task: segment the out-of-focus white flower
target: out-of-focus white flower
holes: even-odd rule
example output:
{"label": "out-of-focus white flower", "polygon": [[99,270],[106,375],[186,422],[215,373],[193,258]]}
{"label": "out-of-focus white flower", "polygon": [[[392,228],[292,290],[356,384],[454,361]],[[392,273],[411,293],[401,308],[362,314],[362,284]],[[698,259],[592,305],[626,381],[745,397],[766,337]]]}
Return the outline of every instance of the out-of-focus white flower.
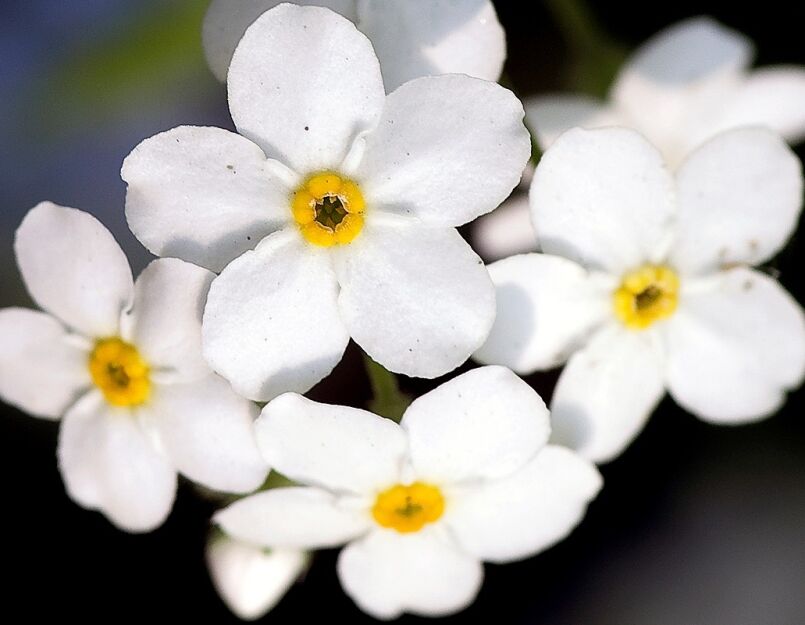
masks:
{"label": "out-of-focus white flower", "polygon": [[[771,67],[750,71],[754,52],[752,43],[744,36],[707,17],[697,17],[680,22],[658,33],[638,49],[622,69],[612,88],[607,102],[576,94],[553,94],[529,98],[525,102],[527,120],[544,151],[563,132],[573,127],[623,126],[637,129],[658,148],[672,167],[677,167],[694,148],[721,131],[742,126],[765,126],[779,133],[789,142],[798,142],[805,136],[805,68],[792,66]],[[524,226],[527,210],[515,200],[480,220],[473,239],[480,254],[492,249],[489,260],[536,249],[536,239],[529,241]]]}
{"label": "out-of-focus white flower", "polygon": [[288,549],[269,549],[233,539],[225,535],[214,535],[208,540],[206,554],[208,569],[217,592],[232,612],[243,620],[257,620],[271,610],[283,597],[298,578],[306,571],[311,558],[306,551]]}
{"label": "out-of-focus white flower", "polygon": [[222,273],[212,284],[204,315],[203,338],[205,358],[245,396],[265,401],[285,391],[304,392],[328,374],[340,359],[350,336],[375,360],[392,371],[420,377],[436,377],[454,369],[484,342],[494,317],[494,289],[483,264],[454,228],[496,207],[517,184],[531,150],[521,105],[511,92],[493,83],[459,75],[419,78],[385,96],[378,63],[368,39],[349,21],[326,9],[285,4],[265,13],[247,31],[235,53],[228,76],[230,108],[240,135],[213,128],[180,127],[146,140],[127,157],[121,174],[128,183],[127,216],[134,234],[156,255],[179,257]]}
{"label": "out-of-focus white flower", "polygon": [[[293,3],[304,6],[318,6],[330,9],[349,19],[371,40],[382,68],[386,88],[390,92],[411,79],[430,75],[456,73],[493,81],[499,78],[506,55],[505,34],[490,0],[305,0]],[[264,12],[280,4],[280,0],[213,0],[204,21],[203,37],[206,56],[213,73],[224,82],[234,52],[246,29]]]}
{"label": "out-of-focus white flower", "polygon": [[513,373],[501,367],[483,367],[457,377],[414,401],[398,424],[362,410],[316,403],[295,394],[284,394],[268,404],[256,424],[258,443],[268,463],[303,486],[268,490],[238,501],[216,514],[214,520],[229,534],[254,544],[291,549],[316,549],[348,544],[338,559],[338,572],[343,588],[363,610],[379,618],[393,618],[405,611],[432,616],[454,612],[470,604],[480,588],[483,575],[482,561],[506,562],[530,556],[561,540],[578,524],[602,483],[594,466],[562,447],[545,446],[550,432],[549,414],[539,396]]}
{"label": "out-of-focus white flower", "polygon": [[788,146],[773,132],[759,128],[734,129],[718,135],[695,150],[672,176],[658,151],[633,129],[569,130],[552,145],[537,168],[530,195],[532,215],[544,253],[514,256],[489,265],[497,290],[498,316],[488,340],[475,356],[482,362],[504,364],[523,374],[567,363],[551,401],[555,440],[598,462],[614,458],[636,436],[667,388],[676,401],[691,412],[713,423],[741,423],[760,419],[775,412],[785,400],[786,391],[799,385],[805,369],[805,325],[801,308],[775,280],[748,267],[769,260],[783,246],[795,228],[800,213],[803,191],[801,165]]}
{"label": "out-of-focus white flower", "polygon": [[219,491],[250,492],[264,481],[267,471],[251,432],[257,407],[236,395],[228,384],[210,371],[201,355],[201,316],[205,294],[214,274],[174,258],[151,262],[134,284],[127,259],[109,232],[88,213],[43,202],[28,213],[17,231],[15,249],[22,276],[34,300],[46,313],[17,308],[0,309],[0,397],[41,418],[63,418],[58,445],[59,466],[69,495],[83,507],[100,510],[121,529],[144,532],[160,525],[169,513],[175,496],[177,470],[191,479]]}
{"label": "out-of-focus white flower", "polygon": [[792,142],[805,138],[805,68],[786,66],[749,71],[754,55],[752,41],[708,17],[697,17],[682,21],[656,34],[638,49],[620,71],[606,103],[573,94],[540,96],[526,101],[527,118],[544,150],[563,132],[573,127],[625,126],[638,130],[662,152],[668,164],[675,168],[697,146],[721,131],[742,126],[766,126]]}

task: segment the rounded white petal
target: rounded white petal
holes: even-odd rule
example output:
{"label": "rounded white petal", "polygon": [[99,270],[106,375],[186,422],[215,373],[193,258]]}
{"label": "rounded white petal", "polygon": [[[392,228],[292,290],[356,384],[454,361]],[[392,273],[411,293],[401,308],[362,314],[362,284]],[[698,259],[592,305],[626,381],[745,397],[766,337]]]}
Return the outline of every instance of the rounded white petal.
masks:
{"label": "rounded white petal", "polygon": [[91,392],[84,397],[66,414],[59,434],[58,453],[59,466],[69,496],[83,507],[99,510],[121,529],[132,532],[150,531],[161,525],[170,512],[176,492],[176,472],[166,457],[157,451],[133,412],[114,408],[105,403],[99,393]]}
{"label": "rounded white petal", "polygon": [[387,91],[391,91],[407,81],[422,76],[442,74],[464,74],[495,82],[499,78],[506,56],[505,32],[499,22],[492,2],[488,0],[409,0],[394,2],[371,0],[358,4],[359,28],[369,36],[380,60]]}
{"label": "rounded white petal", "polygon": [[522,122],[524,114],[521,103],[510,91],[496,84],[460,75],[444,75],[417,79],[405,84],[389,95],[378,128],[367,135],[364,155],[357,172],[368,206],[372,209],[416,218],[430,225],[458,226],[492,210],[502,203],[518,183],[531,152],[530,136]]}
{"label": "rounded white petal", "polygon": [[233,119],[239,131],[262,147],[267,156],[278,159],[302,174],[339,167],[357,136],[376,125],[380,116],[385,96],[379,65],[370,42],[350,21],[324,8],[284,4],[262,15],[248,29],[236,48],[228,74],[229,103]]}
{"label": "rounded white petal", "polygon": [[218,537],[209,541],[206,550],[206,559],[211,578],[219,595],[233,613],[243,620],[257,620],[271,610],[283,597],[294,583],[309,566],[310,556],[305,551],[278,549],[268,551],[263,548],[225,537]]}
{"label": "rounded white petal", "polygon": [[527,193],[515,190],[510,198],[492,212],[479,218],[473,223],[471,239],[473,246],[481,257],[488,261],[500,259],[516,254],[536,251],[537,245],[536,236],[531,221],[530,207]]}
{"label": "rounded white petal", "polygon": [[523,468],[507,478],[486,483],[456,495],[451,501],[445,520],[460,546],[469,553],[484,561],[505,562],[525,558],[544,550],[565,538],[581,522],[589,503],[597,494],[604,483],[595,466],[563,447],[547,446]]}
{"label": "rounded white petal", "polygon": [[127,259],[109,231],[96,219],[88,213],[75,209],[62,207],[49,202],[42,202],[27,213],[16,233],[15,250],[18,264],[28,291],[37,304],[80,333],[94,337],[114,336],[119,332],[120,316],[131,304],[133,289],[133,279]]}
{"label": "rounded white petal", "polygon": [[54,419],[60,418],[65,412],[91,384],[88,366],[88,352],[71,343],[70,336],[61,323],[48,314],[20,308],[7,308],[0,311],[0,399],[38,417]]}
{"label": "rounded white petal", "polygon": [[593,128],[608,126],[629,126],[615,110],[599,100],[588,96],[573,94],[549,94],[529,98],[524,101],[524,105],[527,124],[535,134],[542,150],[547,150],[554,141],[564,132],[574,127]]}
{"label": "rounded white petal", "polygon": [[758,264],[770,258],[784,245],[795,229],[801,211],[803,187],[801,163],[782,139],[769,130],[758,128],[741,128],[721,133],[692,153],[677,172],[677,197],[678,209],[677,238],[670,257],[674,267],[685,273],[708,273],[722,266],[735,263]]}
{"label": "rounded white petal", "polygon": [[805,138],[805,69],[793,66],[789,67],[781,66],[760,69],[751,73],[731,95],[719,119],[718,130],[743,126],[764,126],[773,130],[790,142],[797,142]]}
{"label": "rounded white petal", "polygon": [[340,505],[336,496],[318,488],[288,487],[264,491],[239,500],[216,513],[213,519],[226,533],[237,539],[263,546],[275,548],[312,549],[338,546],[364,533],[372,525],[368,512],[353,507]]}
{"label": "rounded white petal", "polygon": [[417,377],[434,378],[453,370],[465,361],[486,339],[494,319],[494,288],[483,263],[454,229],[422,227],[410,222],[396,224],[372,222],[366,224],[360,237],[337,253],[335,266],[341,288],[338,302],[341,315],[354,340],[376,361],[391,371]]}
{"label": "rounded white petal", "polygon": [[343,549],[338,559],[337,570],[343,589],[362,610],[379,619],[393,619],[405,612],[426,616],[442,616],[456,612],[471,604],[480,589],[483,579],[483,565],[475,558],[463,553],[445,537],[433,531],[422,531],[403,535],[392,530],[375,530],[361,540],[352,543]]}
{"label": "rounded white petal", "polygon": [[358,493],[369,493],[399,481],[406,455],[408,441],[404,432],[396,423],[366,411],[348,407],[323,404],[309,400],[297,394],[288,393],[276,398],[267,405],[255,425],[258,444],[264,457],[273,468],[297,482],[321,486],[328,490]]}
{"label": "rounded white petal", "polygon": [[684,295],[678,311],[667,325],[669,391],[677,402],[689,411],[706,420],[717,423],[740,423],[759,420],[774,413],[784,402],[786,391],[798,387],[805,373],[805,321],[801,307],[776,281],[761,273],[749,269],[737,268],[706,279],[712,282],[709,287]]}
{"label": "rounded white petal", "polygon": [[[226,80],[228,69],[235,49],[249,26],[264,12],[280,4],[285,0],[213,0],[208,9],[203,22],[202,36],[206,59],[214,75],[222,82]],[[355,11],[356,0],[319,0],[303,1],[295,0],[294,4],[326,7],[354,21],[358,18]]]}
{"label": "rounded white petal", "polygon": [[533,222],[542,250],[547,253],[566,257],[593,268],[603,268],[619,274],[639,266],[657,254],[667,236],[673,215],[673,181],[659,152],[635,131],[623,128],[608,128],[595,130],[573,129],[562,135],[545,154],[537,167],[530,195]]}
{"label": "rounded white petal", "polygon": [[127,313],[130,329],[126,338],[130,340],[153,369],[169,370],[176,374],[175,378],[188,381],[207,376],[211,371],[201,355],[201,322],[208,289],[215,275],[209,271],[177,259],[166,258],[152,261],[136,279],[133,308]]}
{"label": "rounded white petal", "polygon": [[657,33],[642,45],[631,57],[621,71],[621,80],[625,74],[636,74],[647,80],[662,84],[680,86],[710,78],[718,73],[743,70],[751,64],[754,53],[753,44],[745,35],[726,27],[709,17],[694,17],[679,22]]}
{"label": "rounded white petal", "polygon": [[505,365],[522,375],[562,364],[596,326],[600,325],[611,311],[611,286],[607,277],[592,275],[575,262],[556,256],[537,254],[527,254],[508,258],[489,265],[488,269],[496,289],[497,313],[495,323],[486,342],[473,356],[482,363]]}
{"label": "rounded white petal", "polygon": [[340,319],[337,305],[338,287],[327,252],[305,243],[297,233],[286,230],[267,237],[255,250],[247,252],[229,265],[211,285],[205,310],[202,330],[204,355],[213,369],[228,379],[239,393],[252,399],[266,401],[285,391],[305,392],[326,376],[341,359],[349,337]]}
{"label": "rounded white petal", "polygon": [[245,493],[253,491],[264,482],[269,470],[258,450],[252,425],[259,411],[255,404],[235,394],[227,382],[212,373],[205,377],[190,383],[160,385],[155,389],[148,410],[150,423],[158,435],[167,455],[182,474],[207,487],[219,491]]}
{"label": "rounded white petal", "polygon": [[528,462],[547,441],[550,431],[549,415],[545,404],[536,392],[509,370],[502,367],[489,366],[472,370],[456,377],[415,400],[405,412],[401,425],[409,434],[411,463],[417,477],[436,483],[455,483],[472,480],[497,478],[511,474]]}
{"label": "rounded white petal", "polygon": [[257,145],[234,133],[219,128],[183,126],[158,134],[140,143],[124,161],[120,175],[128,185],[126,200],[126,216],[132,232],[150,251],[159,256],[174,256],[217,271],[291,219],[289,204],[290,191],[280,177],[272,173],[272,165]]}
{"label": "rounded white petal", "polygon": [[619,455],[641,430],[664,393],[664,364],[662,354],[653,331],[634,331],[612,324],[595,334],[588,345],[570,358],[558,381],[551,403],[551,413],[553,429],[552,442],[574,449],[583,457],[598,463],[606,462]]}

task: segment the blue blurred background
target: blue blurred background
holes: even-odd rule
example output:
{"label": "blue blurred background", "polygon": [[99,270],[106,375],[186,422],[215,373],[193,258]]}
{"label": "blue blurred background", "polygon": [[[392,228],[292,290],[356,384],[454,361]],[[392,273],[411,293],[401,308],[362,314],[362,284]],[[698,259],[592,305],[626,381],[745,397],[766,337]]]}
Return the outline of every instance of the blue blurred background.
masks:
{"label": "blue blurred background", "polygon": [[[800,390],[779,415],[758,425],[720,429],[697,421],[667,400],[629,452],[603,469],[607,485],[582,526],[566,542],[525,563],[488,568],[488,580],[475,606],[447,622],[491,621],[553,625],[802,625],[805,617],[805,401]],[[182,123],[230,127],[224,88],[213,79],[203,60],[199,28],[207,0],[2,0],[0,10],[0,306],[29,303],[12,258],[13,232],[27,209],[44,199],[90,211],[111,229],[129,255],[136,273],[149,258],[128,231],[123,216],[124,186],[118,174],[123,157],[142,139]],[[166,526],[145,537],[119,533],[98,514],[84,511],[66,499],[54,460],[57,427],[0,405],[0,477],[3,489],[2,560],[8,578],[3,594],[6,622],[79,617],[83,620],[154,619],[235,622],[214,594],[202,560],[211,505],[184,488]],[[597,92],[607,83],[607,64],[669,22],[706,12],[755,39],[759,46],[759,63],[805,63],[803,3],[769,1],[749,6],[714,2],[634,3],[614,1],[592,5],[595,20],[613,41],[597,51],[604,63],[589,62],[542,2],[496,2],[509,38],[508,80],[522,95],[560,87],[571,81]],[[337,588],[331,553],[322,555],[303,584],[298,585],[269,618],[274,623],[318,618],[367,622]],[[361,406],[370,395],[354,348],[332,377],[313,391],[315,398]],[[802,243],[798,240],[774,264],[782,281],[802,302],[805,298]],[[547,397],[554,379],[551,374],[528,378]],[[418,394],[433,384],[406,380],[405,388]]]}

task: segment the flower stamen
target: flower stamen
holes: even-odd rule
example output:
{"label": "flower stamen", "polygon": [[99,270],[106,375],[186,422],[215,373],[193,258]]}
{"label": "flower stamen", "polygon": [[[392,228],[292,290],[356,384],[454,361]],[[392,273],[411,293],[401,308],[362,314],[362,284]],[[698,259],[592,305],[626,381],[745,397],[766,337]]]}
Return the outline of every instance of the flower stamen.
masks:
{"label": "flower stamen", "polygon": [[422,527],[439,519],[443,515],[445,504],[441,490],[434,486],[419,481],[409,485],[397,484],[379,494],[372,509],[372,513],[376,522],[383,527],[393,529],[401,533],[407,533],[419,531]]}
{"label": "flower stamen", "polygon": [[292,201],[292,212],[302,234],[307,241],[315,245],[326,247],[338,244],[348,244],[359,235],[363,227],[363,213],[365,204],[361,191],[356,183],[333,172],[322,172],[309,177],[294,194]]}
{"label": "flower stamen", "polygon": [[139,405],[145,402],[150,397],[151,386],[148,366],[139,353],[135,346],[116,337],[98,340],[90,354],[88,366],[93,383],[100,389],[108,403],[115,406],[128,407]]}
{"label": "flower stamen", "polygon": [[656,322],[672,315],[678,304],[679,279],[674,271],[664,266],[647,265],[625,276],[620,286],[614,294],[613,299],[616,316],[630,329],[641,330],[649,327]]}

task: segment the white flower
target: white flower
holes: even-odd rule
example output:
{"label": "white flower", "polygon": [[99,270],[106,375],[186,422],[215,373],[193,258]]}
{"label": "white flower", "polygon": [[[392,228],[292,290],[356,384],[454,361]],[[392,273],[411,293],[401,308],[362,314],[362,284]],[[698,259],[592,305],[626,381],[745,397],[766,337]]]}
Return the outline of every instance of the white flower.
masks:
{"label": "white flower", "polygon": [[14,308],[0,309],[0,397],[39,417],[57,419],[63,416],[58,445],[59,466],[69,495],[83,507],[100,510],[121,529],[144,532],[161,524],[171,510],[176,488],[176,471],[217,491],[252,492],[265,478],[267,469],[258,452],[251,427],[257,408],[234,393],[227,383],[210,372],[201,355],[200,330],[203,299],[213,275],[204,269],[173,259],[153,261],[134,283],[126,257],[109,232],[88,213],[43,202],[28,213],[17,231],[15,249],[20,269],[31,297],[45,312]]}
{"label": "white flower", "polygon": [[232,612],[243,620],[257,620],[271,610],[282,598],[294,583],[308,568],[311,559],[307,552],[290,549],[278,549],[270,550],[222,535],[214,535],[208,541],[206,552],[207,565],[216,590]]}
{"label": "white flower", "polygon": [[805,138],[805,68],[789,66],[772,67],[749,71],[754,55],[752,41],[706,16],[684,20],[656,34],[639,48],[623,67],[611,89],[608,102],[603,103],[593,99],[571,94],[537,97],[526,102],[527,118],[544,150],[564,131],[573,127],[625,126],[638,130],[662,152],[669,164],[676,167],[697,146],[723,130],[743,126],[767,126],[792,142]]}
{"label": "white flower", "polygon": [[766,261],[782,248],[795,228],[803,201],[801,164],[784,142],[770,131],[758,128],[733,129],[716,136],[692,153],[673,176],[664,165],[660,153],[632,129],[569,130],[552,145],[537,168],[531,191],[532,216],[544,253],[513,256],[488,267],[497,288],[498,315],[488,341],[475,356],[482,362],[505,364],[522,374],[567,363],[551,400],[555,440],[601,462],[613,458],[636,436],[667,388],[676,401],[691,412],[713,423],[738,423],[756,420],[774,413],[785,400],[786,391],[800,384],[805,368],[805,327],[801,308],[774,279],[748,267]]}
{"label": "white flower", "polygon": [[[423,76],[452,73],[465,74],[494,82],[499,78],[506,55],[505,35],[491,0],[305,0],[294,3],[303,6],[318,6],[330,9],[351,20],[372,42],[381,64],[387,90],[391,91],[409,80]],[[206,56],[213,73],[224,82],[235,49],[247,28],[264,12],[280,4],[280,0],[213,0],[204,19],[203,37]]]}
{"label": "white flower", "polygon": [[521,106],[512,93],[493,83],[456,75],[416,79],[385,97],[377,61],[368,40],[347,20],[326,9],[285,4],[266,13],[250,27],[236,51],[229,72],[229,97],[233,118],[242,136],[214,128],[181,127],[145,140],[126,160],[121,174],[128,183],[127,216],[134,234],[156,255],[179,257],[222,273],[211,286],[203,323],[204,354],[211,365],[247,397],[264,401],[286,391],[304,392],[328,374],[341,358],[350,336],[373,358],[388,369],[413,376],[436,377],[454,369],[484,342],[494,317],[494,290],[483,264],[454,228],[496,207],[517,183],[531,149]]}
{"label": "white flower", "polygon": [[405,611],[432,616],[455,612],[471,603],[483,580],[482,560],[500,563],[529,557],[562,539],[578,524],[602,483],[595,467],[564,448],[545,445],[550,429],[548,412],[538,395],[511,372],[501,367],[483,367],[457,377],[414,401],[399,424],[359,409],[319,404],[289,392],[268,403],[256,425],[258,444],[270,465],[304,486],[268,490],[241,500],[216,513],[214,520],[231,536],[259,545],[289,549],[329,548],[348,543],[338,559],[338,575],[345,590],[364,611],[380,618],[393,618]]}
{"label": "white flower", "polygon": [[[544,151],[563,132],[573,127],[623,126],[638,130],[658,148],[671,166],[677,167],[692,150],[721,131],[742,126],[766,126],[793,143],[805,138],[805,68],[792,66],[769,67],[750,71],[754,50],[751,42],[744,36],[706,17],[687,19],[658,33],[637,50],[621,70],[611,90],[608,102],[573,94],[555,94],[529,98],[525,103],[527,120]],[[494,250],[493,259],[536,249],[536,239],[527,240],[531,230],[521,228],[526,212],[523,206],[506,204],[478,223],[474,234],[477,250]]]}

